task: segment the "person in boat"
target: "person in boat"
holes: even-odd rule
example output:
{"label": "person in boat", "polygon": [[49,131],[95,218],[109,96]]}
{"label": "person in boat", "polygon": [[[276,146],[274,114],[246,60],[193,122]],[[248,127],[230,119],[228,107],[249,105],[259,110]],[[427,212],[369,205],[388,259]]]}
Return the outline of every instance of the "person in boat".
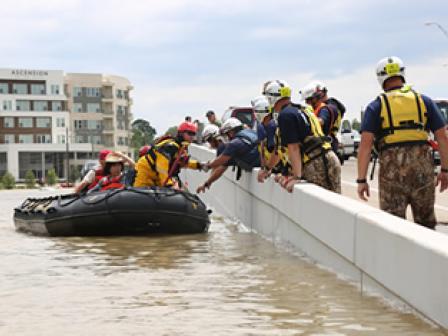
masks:
{"label": "person in boat", "polygon": [[105,160],[107,156],[112,151],[106,149],[99,152],[98,162],[99,162],[98,166],[94,169],[89,170],[82,180],[80,184],[76,186],[74,192],[80,194],[85,192],[95,187],[99,180],[105,176],[103,170],[106,162]]}
{"label": "person in boat", "polygon": [[188,147],[196,135],[197,131],[197,126],[191,122],[185,121],[180,124],[175,137],[169,136],[165,136],[159,139],[138,161],[136,165],[137,174],[134,183],[134,187],[173,187],[178,189],[182,186],[178,176],[180,169],[185,168],[201,170],[206,169],[206,164],[190,158],[188,151]]}
{"label": "person in boat", "polygon": [[[103,178],[101,178],[95,187],[91,189],[88,193],[99,191],[103,191],[111,189],[119,189],[123,188],[127,185],[129,185],[127,175],[129,173],[134,169],[135,165],[134,161],[126,155],[119,152],[112,152],[105,158],[104,174]],[[129,166],[129,170],[124,171],[124,166],[126,162]]]}
{"label": "person in boat", "polygon": [[222,166],[226,167],[230,165],[229,163],[232,159],[242,170],[250,171],[255,167],[260,167],[260,157],[258,151],[258,137],[256,132],[252,130],[244,128],[242,122],[236,118],[232,117],[225,121],[220,130],[221,134],[228,137],[230,141],[225,147],[222,153],[213,161],[207,164],[207,167],[214,170],[211,176],[204,184],[197,188],[197,193],[203,192],[207,189],[209,189],[212,183],[221,177],[225,170],[224,168],[217,169]]}

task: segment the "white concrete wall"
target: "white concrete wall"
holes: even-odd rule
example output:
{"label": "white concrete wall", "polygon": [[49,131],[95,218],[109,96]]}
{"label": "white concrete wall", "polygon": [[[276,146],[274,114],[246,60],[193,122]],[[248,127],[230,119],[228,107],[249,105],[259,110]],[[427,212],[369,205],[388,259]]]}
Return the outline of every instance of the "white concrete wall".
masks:
{"label": "white concrete wall", "polygon": [[[389,298],[398,300],[439,325],[448,328],[448,236],[430,230],[388,214],[355,200],[330,192],[311,184],[302,184],[297,186],[291,195],[281,188],[271,179],[262,184],[257,182],[255,173],[244,173],[240,181],[235,182],[235,174],[228,169],[224,176],[211,187],[201,198],[222,214],[239,219],[250,229],[274,241],[282,241],[292,245],[322,265],[358,283],[362,291],[373,290]],[[183,174],[191,190],[195,190],[197,186],[205,181],[207,174],[186,169]],[[192,156],[202,161],[214,159],[214,152],[204,147],[192,145],[190,151]]]}

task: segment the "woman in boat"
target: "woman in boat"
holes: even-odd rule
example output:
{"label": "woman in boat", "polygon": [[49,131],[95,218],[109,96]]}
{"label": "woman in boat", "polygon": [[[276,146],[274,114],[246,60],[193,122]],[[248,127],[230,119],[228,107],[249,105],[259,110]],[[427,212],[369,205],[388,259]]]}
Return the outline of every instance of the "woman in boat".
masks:
{"label": "woman in boat", "polygon": [[[126,155],[119,152],[113,152],[108,154],[105,161],[104,176],[93,189],[90,190],[89,193],[97,191],[103,191],[111,189],[119,189],[123,188],[127,185],[132,185],[132,182],[129,182],[128,175],[133,173],[135,166],[134,161]],[[126,162],[129,166],[128,171],[124,171],[124,165]]]}

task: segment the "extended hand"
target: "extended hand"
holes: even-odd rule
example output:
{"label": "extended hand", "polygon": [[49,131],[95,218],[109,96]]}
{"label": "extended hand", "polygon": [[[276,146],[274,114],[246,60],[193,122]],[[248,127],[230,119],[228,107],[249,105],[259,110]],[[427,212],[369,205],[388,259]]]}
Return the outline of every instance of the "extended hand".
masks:
{"label": "extended hand", "polygon": [[434,185],[438,186],[440,183],[440,192],[441,192],[445,191],[448,187],[448,173],[439,172],[438,176],[437,177],[436,184]]}
{"label": "extended hand", "polygon": [[204,184],[198,187],[196,191],[199,195],[202,191],[203,194],[206,190],[206,189],[210,188],[209,187],[205,182]]}
{"label": "extended hand", "polygon": [[358,190],[357,190],[359,198],[365,201],[368,201],[368,197],[370,197],[370,192],[368,183],[367,182],[365,183],[359,183],[358,186]]}
{"label": "extended hand", "polygon": [[258,182],[263,183],[265,179],[269,176],[268,172],[264,171],[266,170],[261,169],[258,173],[257,178]]}

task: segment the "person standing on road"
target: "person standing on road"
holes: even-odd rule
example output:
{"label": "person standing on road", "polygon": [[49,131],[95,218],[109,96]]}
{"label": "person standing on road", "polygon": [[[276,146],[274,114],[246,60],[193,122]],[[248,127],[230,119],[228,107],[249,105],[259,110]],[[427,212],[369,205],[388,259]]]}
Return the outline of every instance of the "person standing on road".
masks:
{"label": "person standing on road", "polygon": [[279,80],[275,80],[268,83],[264,88],[263,94],[267,97],[274,113],[278,113],[278,124],[282,145],[287,146],[288,151],[289,161],[292,167],[292,175],[282,180],[282,186],[286,188],[289,192],[292,192],[294,185],[304,179],[309,182],[313,183],[329,190],[340,193],[341,189],[340,179],[341,169],[340,163],[336,155],[331,149],[331,144],[327,140],[322,131],[321,126],[317,118],[312,112],[300,105],[292,104],[291,99],[291,89],[285,81]]}
{"label": "person standing on road", "polygon": [[[367,106],[361,128],[361,141],[358,156],[358,196],[367,202],[370,192],[366,177],[372,149],[374,142],[379,152],[380,169],[379,174],[379,187],[380,209],[402,218],[406,218],[406,208],[410,204],[415,222],[429,228],[434,229],[436,224],[434,208],[435,198],[435,184],[440,186],[440,193],[448,188],[448,139],[445,129],[445,120],[433,101],[428,97],[414,91],[410,86],[406,85],[405,68],[402,60],[397,57],[387,57],[380,60],[376,69],[377,78],[384,92]],[[434,184],[434,166],[429,143],[429,131],[433,132],[438,142],[441,160],[441,170]]]}
{"label": "person standing on road", "polygon": [[215,111],[210,110],[206,113],[206,117],[209,123],[216,126],[221,127],[221,122],[217,120],[216,116],[214,112]]}
{"label": "person standing on road", "polygon": [[338,141],[337,136],[345,109],[344,105],[334,98],[329,99],[327,95],[327,89],[325,85],[318,81],[313,81],[303,88],[300,92],[304,101],[312,107],[321,124],[323,133],[331,138],[332,144],[332,149],[336,154],[338,150]]}

